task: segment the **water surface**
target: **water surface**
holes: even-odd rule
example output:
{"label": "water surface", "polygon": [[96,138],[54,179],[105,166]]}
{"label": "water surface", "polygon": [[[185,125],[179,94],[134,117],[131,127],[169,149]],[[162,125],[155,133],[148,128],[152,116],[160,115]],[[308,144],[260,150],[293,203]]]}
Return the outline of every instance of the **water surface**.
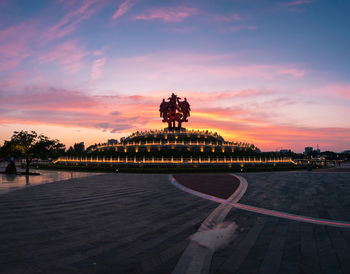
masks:
{"label": "water surface", "polygon": [[16,175],[0,174],[0,195],[17,189],[31,186],[40,184],[53,182],[63,180],[82,177],[91,176],[99,174],[99,173],[84,172],[64,171],[39,170],[31,170],[31,172],[37,172],[41,175]]}

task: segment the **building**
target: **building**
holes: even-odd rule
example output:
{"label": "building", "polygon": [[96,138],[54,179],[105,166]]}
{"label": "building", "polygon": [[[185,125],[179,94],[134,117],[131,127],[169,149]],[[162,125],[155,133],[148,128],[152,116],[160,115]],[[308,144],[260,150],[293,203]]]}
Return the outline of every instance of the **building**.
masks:
{"label": "building", "polygon": [[313,147],[305,147],[304,155],[305,153],[306,155],[313,152]]}
{"label": "building", "polygon": [[195,130],[152,130],[141,132],[136,132],[128,136],[118,143],[107,143],[95,146],[89,150],[92,155],[109,155],[117,157],[136,157],[137,159],[145,157],[148,158],[153,156],[157,158],[165,157],[168,158],[174,157],[178,158],[182,157],[187,158],[191,157],[196,158],[200,155],[213,158],[218,156],[222,157],[226,156],[228,157],[236,155],[243,156],[243,155],[252,156],[258,153],[256,147],[252,144],[240,142],[233,142],[225,141],[224,138],[215,132]]}
{"label": "building", "polygon": [[318,144],[317,145],[317,151],[316,149],[317,154],[320,154],[320,150]]}

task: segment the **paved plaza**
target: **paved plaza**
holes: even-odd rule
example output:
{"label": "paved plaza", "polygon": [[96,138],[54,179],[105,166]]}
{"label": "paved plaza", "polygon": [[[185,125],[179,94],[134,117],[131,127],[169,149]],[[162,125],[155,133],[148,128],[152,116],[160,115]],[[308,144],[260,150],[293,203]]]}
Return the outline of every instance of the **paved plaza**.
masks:
{"label": "paved plaza", "polygon": [[[189,236],[195,233],[201,224],[219,204],[194,196],[180,190],[172,185],[167,174],[105,174],[34,186],[0,195],[0,273],[171,273],[174,269],[190,241]],[[350,273],[350,229],[324,226],[297,222],[258,214],[237,209],[232,209],[224,221],[236,222],[238,228],[229,244],[213,254],[210,269],[210,273]],[[239,174],[248,181],[248,189],[239,202],[245,204],[319,218],[350,221],[350,173],[287,172]]]}

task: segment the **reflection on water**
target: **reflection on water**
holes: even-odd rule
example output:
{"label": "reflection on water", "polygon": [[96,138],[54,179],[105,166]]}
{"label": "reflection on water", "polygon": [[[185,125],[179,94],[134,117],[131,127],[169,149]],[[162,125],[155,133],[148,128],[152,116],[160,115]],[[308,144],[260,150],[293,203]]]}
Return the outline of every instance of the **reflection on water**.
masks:
{"label": "reflection on water", "polygon": [[47,183],[74,178],[90,176],[98,174],[99,173],[92,173],[68,171],[60,171],[38,170],[31,170],[34,172],[38,172],[42,175],[20,175],[0,174],[0,194],[2,194],[16,189],[40,184]]}

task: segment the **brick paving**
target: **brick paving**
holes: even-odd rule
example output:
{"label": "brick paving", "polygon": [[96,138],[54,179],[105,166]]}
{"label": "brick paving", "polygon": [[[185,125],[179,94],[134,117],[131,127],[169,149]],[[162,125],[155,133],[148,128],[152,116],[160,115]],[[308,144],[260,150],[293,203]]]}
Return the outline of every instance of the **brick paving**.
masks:
{"label": "brick paving", "polygon": [[[235,221],[243,231],[238,233],[232,242],[223,249],[215,253],[212,260],[211,273],[350,273],[350,229],[323,226],[299,222],[246,212],[233,208],[225,221]],[[241,203],[315,217],[339,220],[350,221],[350,173],[282,172],[278,173],[254,173],[242,175],[248,180],[248,188],[246,193],[240,201]]]}
{"label": "brick paving", "polygon": [[75,179],[36,186],[8,193],[0,196],[0,273],[145,273],[159,269],[160,273],[170,273],[187,244],[187,237],[195,232],[201,223],[217,205],[213,202],[209,202],[182,192],[170,184],[167,175],[113,174],[102,175]]}
{"label": "brick paving", "polygon": [[[0,195],[0,273],[171,273],[182,253],[189,243],[188,237],[196,231],[201,223],[218,205],[183,192],[171,185],[167,176],[162,174],[104,174],[94,176],[40,185]],[[232,208],[226,221],[235,221],[240,228],[231,242],[224,248],[214,253],[211,266],[211,273],[350,273],[350,229],[320,226],[260,215]],[[316,217],[350,221],[350,173],[282,172],[280,173],[260,173],[242,174],[248,181],[248,190],[241,200],[242,203]]]}

